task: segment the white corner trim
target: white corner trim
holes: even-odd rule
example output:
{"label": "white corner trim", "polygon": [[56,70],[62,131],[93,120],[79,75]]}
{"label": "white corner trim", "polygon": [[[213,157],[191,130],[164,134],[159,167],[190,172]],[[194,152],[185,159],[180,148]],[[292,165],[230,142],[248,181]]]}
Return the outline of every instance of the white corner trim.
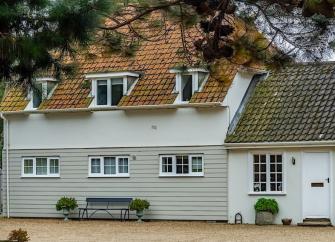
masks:
{"label": "white corner trim", "polygon": [[88,79],[93,79],[106,78],[119,77],[130,76],[135,77],[139,77],[140,75],[139,73],[133,72],[112,72],[108,73],[90,73],[85,75],[85,78]]}

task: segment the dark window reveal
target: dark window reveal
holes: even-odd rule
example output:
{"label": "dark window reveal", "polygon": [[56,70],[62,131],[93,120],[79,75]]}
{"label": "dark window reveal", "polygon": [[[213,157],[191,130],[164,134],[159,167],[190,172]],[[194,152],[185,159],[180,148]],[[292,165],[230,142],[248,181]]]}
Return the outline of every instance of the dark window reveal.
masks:
{"label": "dark window reveal", "polygon": [[123,84],[118,84],[116,83],[115,85],[112,81],[112,88],[111,93],[112,91],[111,99],[112,97],[112,106],[114,106],[118,105],[119,102],[123,96]]}
{"label": "dark window reveal", "polygon": [[107,105],[107,80],[100,80],[98,81],[97,82],[97,105]]}
{"label": "dark window reveal", "polygon": [[192,75],[182,75],[182,101],[190,101],[191,98],[193,94],[192,81]]}

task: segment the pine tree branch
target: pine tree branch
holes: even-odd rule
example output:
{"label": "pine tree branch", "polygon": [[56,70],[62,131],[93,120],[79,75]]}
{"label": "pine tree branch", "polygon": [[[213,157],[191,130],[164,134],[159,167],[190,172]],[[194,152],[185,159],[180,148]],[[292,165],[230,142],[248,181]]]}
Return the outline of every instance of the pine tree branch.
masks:
{"label": "pine tree branch", "polygon": [[125,21],[124,22],[120,22],[113,26],[109,27],[103,26],[99,27],[100,29],[107,30],[115,30],[119,28],[123,27],[130,24],[135,21],[155,11],[165,9],[169,7],[177,5],[181,3],[183,1],[181,0],[176,0],[171,2],[170,2],[167,4],[157,6],[148,8],[144,11]]}

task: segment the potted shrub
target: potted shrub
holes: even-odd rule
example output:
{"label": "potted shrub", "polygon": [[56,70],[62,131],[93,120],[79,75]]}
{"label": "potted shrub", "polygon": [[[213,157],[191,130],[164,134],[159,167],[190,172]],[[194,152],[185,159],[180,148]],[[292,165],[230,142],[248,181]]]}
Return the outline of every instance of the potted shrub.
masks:
{"label": "potted shrub", "polygon": [[147,200],[144,200],[137,198],[131,202],[129,206],[130,210],[134,211],[134,210],[136,211],[136,215],[138,218],[138,222],[142,222],[142,218],[144,214],[144,210],[149,208],[150,204]]}
{"label": "potted shrub", "polygon": [[254,206],[254,207],[256,211],[256,216],[255,223],[258,225],[264,225],[273,224],[274,218],[274,217],[279,211],[278,203],[277,203],[275,199],[260,198],[256,203]]}
{"label": "potted shrub", "polygon": [[57,212],[58,211],[63,211],[64,219],[66,222],[68,219],[68,218],[70,211],[71,211],[78,207],[78,206],[77,202],[75,198],[63,197],[59,199],[56,205]]}

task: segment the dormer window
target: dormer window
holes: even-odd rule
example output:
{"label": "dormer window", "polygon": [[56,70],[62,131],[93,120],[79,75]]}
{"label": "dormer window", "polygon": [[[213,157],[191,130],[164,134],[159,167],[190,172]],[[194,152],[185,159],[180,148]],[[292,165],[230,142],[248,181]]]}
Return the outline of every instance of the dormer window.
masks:
{"label": "dormer window", "polygon": [[175,92],[179,93],[178,94],[178,97],[176,101],[182,103],[186,103],[190,101],[194,93],[200,91],[202,88],[205,82],[208,78],[208,71],[202,68],[189,68],[185,70],[179,70],[175,69],[171,70],[171,73],[175,73],[176,75],[176,79]]}
{"label": "dormer window", "polygon": [[94,97],[94,101],[93,106],[117,106],[123,96],[129,94],[135,83],[139,77],[139,73],[125,72],[121,72],[117,73],[101,73],[87,74],[85,78],[92,81],[92,96]]}
{"label": "dormer window", "polygon": [[35,109],[39,107],[42,101],[50,97],[51,94],[55,88],[57,84],[57,80],[53,78],[47,78],[49,77],[45,78],[36,78],[34,81],[33,85],[30,90],[28,94],[28,99],[30,99],[30,101],[27,107],[29,109]]}

